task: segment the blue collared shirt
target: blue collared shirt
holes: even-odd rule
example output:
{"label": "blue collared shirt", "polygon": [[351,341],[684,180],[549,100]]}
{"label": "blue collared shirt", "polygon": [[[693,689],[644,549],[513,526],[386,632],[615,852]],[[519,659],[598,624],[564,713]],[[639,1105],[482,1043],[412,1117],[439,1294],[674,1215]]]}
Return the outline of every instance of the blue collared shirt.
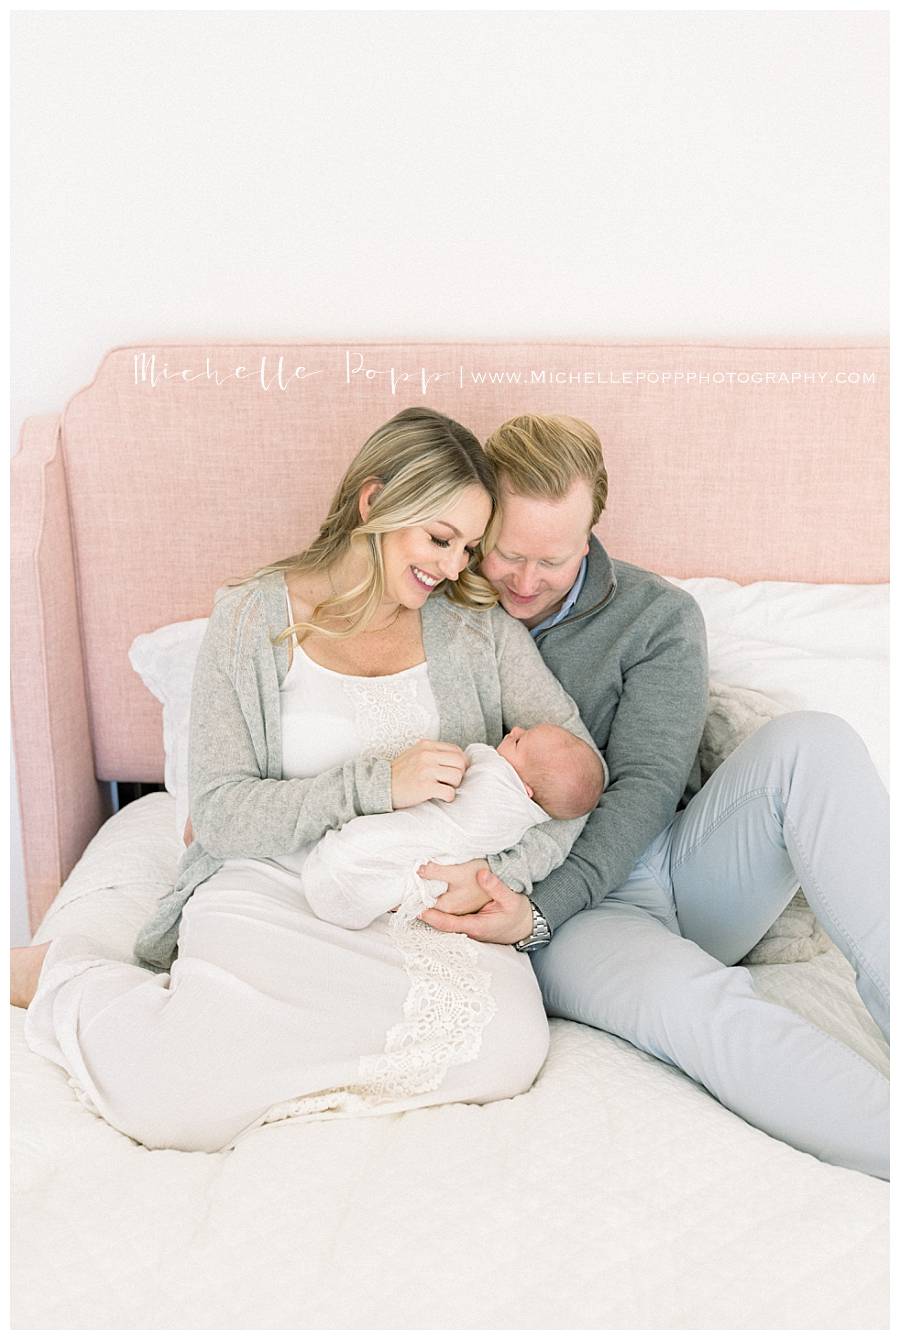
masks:
{"label": "blue collared shirt", "polygon": [[583,559],[576,579],[561,607],[558,611],[533,628],[529,630],[533,636],[559,623],[568,615],[580,594],[585,579],[587,568],[587,554]]}

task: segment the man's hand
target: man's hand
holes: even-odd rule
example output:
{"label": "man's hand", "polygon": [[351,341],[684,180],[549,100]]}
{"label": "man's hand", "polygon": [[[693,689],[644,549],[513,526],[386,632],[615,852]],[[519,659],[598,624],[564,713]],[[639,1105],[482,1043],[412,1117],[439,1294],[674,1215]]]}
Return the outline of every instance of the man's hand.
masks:
{"label": "man's hand", "polygon": [[419,918],[436,929],[452,933],[463,933],[476,940],[489,943],[512,944],[530,935],[533,929],[533,914],[530,902],[525,895],[512,891],[488,869],[480,869],[476,880],[490,900],[478,913],[455,915],[432,908],[422,911]]}
{"label": "man's hand", "polygon": [[436,899],[435,906],[441,911],[456,914],[475,913],[491,900],[491,895],[485,892],[478,883],[476,877],[480,870],[489,870],[487,862],[483,857],[466,862],[452,865],[439,865],[431,861],[419,867],[417,872],[421,878],[447,883],[448,889]]}
{"label": "man's hand", "polygon": [[183,834],[183,840],[185,847],[189,847],[192,843],[194,839],[194,836],[190,817],[188,817]]}

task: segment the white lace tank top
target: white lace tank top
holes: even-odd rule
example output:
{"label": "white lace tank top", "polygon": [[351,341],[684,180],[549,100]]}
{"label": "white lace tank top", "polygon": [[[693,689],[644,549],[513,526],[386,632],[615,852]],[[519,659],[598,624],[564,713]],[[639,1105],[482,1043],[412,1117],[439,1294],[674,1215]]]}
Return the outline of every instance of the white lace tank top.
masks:
{"label": "white lace tank top", "polygon": [[[429,680],[426,662],[394,674],[375,677],[356,676],[328,669],[311,660],[294,636],[292,662],[280,690],[282,741],[282,774],[285,779],[312,777],[363,754],[381,758],[393,759],[421,738],[440,739],[440,718]],[[294,623],[289,595],[285,586],[288,621]]]}
{"label": "white lace tank top", "polygon": [[[387,1031],[384,1052],[360,1057],[358,1082],[345,1091],[326,1092],[276,1105],[267,1115],[266,1121],[334,1108],[347,1111],[370,1110],[372,1104],[395,1102],[438,1089],[451,1065],[472,1061],[479,1055],[483,1030],[497,1012],[489,971],[480,966],[478,946],[465,935],[439,933],[417,919],[405,922],[390,916],[387,933],[401,956],[410,982],[401,1020]],[[389,675],[368,678],[332,671],[311,660],[294,638],[292,662],[280,691],[284,778],[309,777],[364,753],[391,759],[422,738],[440,739],[440,717],[427,675],[426,663]],[[277,860],[286,869],[300,874],[308,847]],[[293,624],[289,595],[285,587],[288,619]]]}

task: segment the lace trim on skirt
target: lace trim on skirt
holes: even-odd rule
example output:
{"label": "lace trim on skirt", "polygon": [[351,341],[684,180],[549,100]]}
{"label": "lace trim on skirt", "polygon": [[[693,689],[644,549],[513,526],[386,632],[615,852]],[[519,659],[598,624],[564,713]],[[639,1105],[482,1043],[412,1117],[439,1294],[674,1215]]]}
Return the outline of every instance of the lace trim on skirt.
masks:
{"label": "lace trim on skirt", "polygon": [[478,966],[477,946],[465,935],[440,932],[414,917],[408,921],[396,914],[391,919],[391,936],[402,954],[411,985],[404,1004],[404,1020],[389,1030],[383,1055],[362,1057],[360,1064],[362,1091],[371,1102],[382,1102],[438,1089],[451,1065],[475,1059],[479,1053],[483,1030],[496,1013],[496,1003],[490,991],[491,974]]}
{"label": "lace trim on skirt", "polygon": [[409,1097],[438,1090],[450,1066],[475,1059],[480,1051],[483,1030],[496,1014],[496,1002],[491,992],[491,973],[478,966],[477,946],[466,935],[442,933],[417,919],[391,915],[390,936],[400,952],[411,984],[403,1006],[403,1020],[389,1029],[383,1054],[362,1056],[359,1063],[359,1081],[351,1086],[294,1099],[272,1106],[261,1120],[265,1123],[300,1115],[338,1110],[363,1112]]}

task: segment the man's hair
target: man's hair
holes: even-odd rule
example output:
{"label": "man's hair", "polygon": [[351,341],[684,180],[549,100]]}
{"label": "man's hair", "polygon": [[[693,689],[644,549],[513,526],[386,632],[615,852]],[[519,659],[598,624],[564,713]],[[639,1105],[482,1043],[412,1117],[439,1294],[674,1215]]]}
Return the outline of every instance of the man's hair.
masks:
{"label": "man's hair", "polygon": [[494,465],[500,483],[515,493],[530,497],[556,499],[562,498],[579,478],[590,486],[593,500],[591,527],[595,525],[606,505],[608,488],[608,479],[599,438],[587,422],[564,415],[526,415],[518,416],[504,423],[488,438],[484,449]]}

